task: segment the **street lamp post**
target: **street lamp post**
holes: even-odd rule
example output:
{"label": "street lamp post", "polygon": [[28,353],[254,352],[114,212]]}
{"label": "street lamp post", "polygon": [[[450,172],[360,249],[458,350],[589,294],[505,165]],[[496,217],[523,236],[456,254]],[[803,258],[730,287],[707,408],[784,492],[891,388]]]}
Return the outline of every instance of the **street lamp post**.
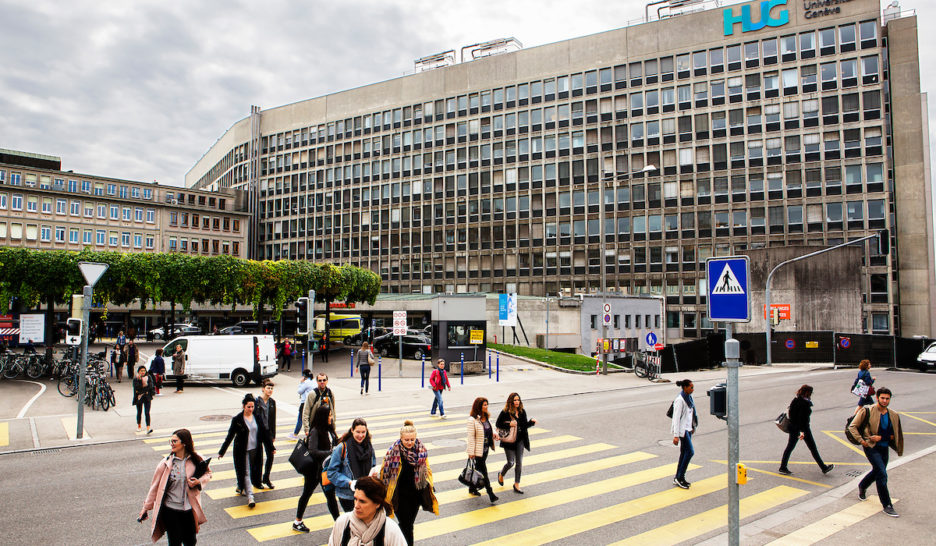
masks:
{"label": "street lamp post", "polygon": [[[607,338],[607,323],[604,319],[605,309],[607,302],[606,287],[606,258],[605,207],[605,178],[614,173],[604,172],[600,178],[601,182],[599,204],[600,228],[600,247],[601,287],[601,310],[600,314],[602,326],[602,342],[600,348],[602,355],[602,375],[607,375],[608,371],[607,353],[604,349],[604,343]],[[657,170],[656,165],[647,165],[643,169],[629,173],[618,173],[628,175],[647,173]]]}

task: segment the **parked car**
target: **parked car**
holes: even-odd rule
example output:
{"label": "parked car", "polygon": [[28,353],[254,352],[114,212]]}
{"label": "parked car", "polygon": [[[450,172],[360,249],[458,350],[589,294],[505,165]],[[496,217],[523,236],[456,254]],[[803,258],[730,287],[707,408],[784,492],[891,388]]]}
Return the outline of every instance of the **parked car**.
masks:
{"label": "parked car", "polygon": [[[175,352],[176,345],[181,345],[186,354],[185,374],[192,380],[229,380],[237,387],[244,387],[252,380],[259,385],[263,379],[275,376],[277,372],[277,364],[273,336],[269,335],[237,335],[224,338],[216,336],[183,336],[172,340],[163,347],[165,355],[171,355]],[[171,366],[171,356],[167,360],[167,371]],[[148,369],[154,357],[151,357],[147,363]],[[167,381],[175,376],[167,375]]]}
{"label": "parked car", "polygon": [[920,365],[920,371],[925,372],[932,368],[936,367],[936,342],[929,345],[923,352],[918,355],[917,361]]}
{"label": "parked car", "polygon": [[[431,343],[429,339],[420,333],[413,333],[421,331],[410,330],[407,335],[402,336],[403,358],[413,358],[418,360],[422,358],[431,356]],[[399,338],[391,333],[374,339],[374,350],[383,357],[398,356]]]}
{"label": "parked car", "polygon": [[381,327],[372,327],[374,328],[369,328],[357,334],[345,337],[343,342],[345,346],[358,347],[364,340],[368,341],[375,339],[388,333],[388,329]]}
{"label": "parked car", "polygon": [[169,327],[168,324],[148,331],[153,340],[158,340],[170,339],[182,335],[199,335],[203,332],[199,326],[188,323],[175,323],[170,333],[171,335],[166,336],[166,331]]}
{"label": "parked car", "polygon": [[423,334],[430,339],[432,338],[432,332],[433,328],[431,324],[428,325],[422,329]]}

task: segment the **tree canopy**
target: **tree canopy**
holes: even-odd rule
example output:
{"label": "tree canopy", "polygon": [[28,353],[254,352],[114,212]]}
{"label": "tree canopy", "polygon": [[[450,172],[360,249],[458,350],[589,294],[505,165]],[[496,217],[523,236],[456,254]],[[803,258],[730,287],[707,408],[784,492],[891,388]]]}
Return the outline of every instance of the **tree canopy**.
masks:
{"label": "tree canopy", "polygon": [[224,256],[203,257],[174,253],[126,253],[84,250],[80,252],[35,250],[23,248],[0,247],[0,313],[8,313],[12,298],[17,298],[27,307],[34,307],[43,301],[68,302],[72,294],[80,293],[85,282],[78,267],[80,261],[107,263],[109,268],[94,288],[94,298],[97,303],[125,305],[138,302],[143,309],[151,302],[166,302],[180,305],[187,310],[195,303],[208,303],[235,306],[239,304],[252,305],[255,317],[269,304],[274,318],[278,320],[285,305],[315,289],[319,300],[374,303],[380,290],[381,278],[373,272],[355,266],[290,260],[256,261]]}

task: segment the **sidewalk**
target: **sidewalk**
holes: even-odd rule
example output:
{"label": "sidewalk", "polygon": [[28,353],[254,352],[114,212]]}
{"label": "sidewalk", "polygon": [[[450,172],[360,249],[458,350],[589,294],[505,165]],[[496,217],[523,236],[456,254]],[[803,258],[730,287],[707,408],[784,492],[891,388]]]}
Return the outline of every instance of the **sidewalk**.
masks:
{"label": "sidewalk", "polygon": [[[0,445],[0,452],[64,447],[83,444],[133,440],[142,437],[136,431],[136,408],[130,404],[133,384],[125,377],[122,383],[109,380],[116,393],[117,406],[106,412],[84,409],[84,439],[76,439],[76,399],[58,395],[55,382],[47,379],[34,382],[0,381],[0,391],[13,403],[7,409],[0,409],[0,424],[5,423],[9,430],[9,445]],[[453,388],[442,395],[448,414],[464,414],[477,396],[484,396],[493,401],[504,400],[512,392],[520,392],[526,400],[634,388],[673,389],[672,383],[655,384],[635,377],[632,373],[617,373],[606,376],[562,373],[501,354],[497,382],[497,360],[493,355],[491,379],[488,374],[460,377],[456,362],[449,376]],[[360,380],[356,372],[352,378],[350,350],[331,351],[329,362],[314,361],[314,371],[328,373],[330,388],[335,392],[338,414],[343,418],[359,415],[369,416],[429,410],[432,400],[428,387],[430,361],[425,361],[425,377],[421,361],[404,360],[401,369],[398,359],[383,359],[371,372],[369,395],[360,396]],[[241,410],[241,400],[246,393],[260,394],[259,387],[252,385],[238,390],[229,383],[198,384],[187,382],[184,393],[176,395],[174,385],[165,384],[161,395],[154,399],[151,412],[155,436],[164,436],[179,428],[202,432],[225,431],[231,417]],[[294,359],[291,372],[282,372],[274,378],[280,426],[295,422],[299,404],[297,392],[302,362]],[[700,390],[725,379],[726,370],[718,369],[663,375],[674,382],[687,376],[700,385]],[[741,377],[800,371],[817,367],[805,366],[741,367]],[[18,420],[17,414],[29,399],[39,391],[38,383],[45,384],[46,390]],[[160,344],[141,344],[141,364],[145,361]]]}

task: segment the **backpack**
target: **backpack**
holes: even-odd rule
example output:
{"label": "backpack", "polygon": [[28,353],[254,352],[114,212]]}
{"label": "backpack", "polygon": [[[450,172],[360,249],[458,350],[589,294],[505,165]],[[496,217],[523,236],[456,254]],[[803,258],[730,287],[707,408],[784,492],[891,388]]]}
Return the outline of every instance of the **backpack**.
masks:
{"label": "backpack", "polygon": [[[315,405],[322,397],[323,392],[317,387],[314,389],[315,397],[313,401],[312,406],[314,407]],[[330,407],[330,402],[328,397],[324,397],[323,401],[321,405]]]}
{"label": "backpack", "polygon": [[[669,407],[666,413],[666,417],[672,419],[674,410],[674,406],[675,400],[674,400]],[[698,426],[698,417],[694,407],[693,408],[693,415],[692,422],[694,428]]]}
{"label": "backpack", "polygon": [[849,442],[855,445],[861,445],[862,439],[859,435],[858,437],[853,436],[849,428],[855,418],[859,415],[863,415],[864,423],[856,428],[860,429],[869,425],[869,410],[867,406],[865,406],[857,413],[847,418],[844,433]]}
{"label": "backpack", "polygon": [[[384,546],[385,527],[386,525],[385,523],[375,537],[372,543],[375,546]],[[344,530],[342,534],[341,542],[341,546],[347,546],[351,538],[350,521],[349,521]]]}

